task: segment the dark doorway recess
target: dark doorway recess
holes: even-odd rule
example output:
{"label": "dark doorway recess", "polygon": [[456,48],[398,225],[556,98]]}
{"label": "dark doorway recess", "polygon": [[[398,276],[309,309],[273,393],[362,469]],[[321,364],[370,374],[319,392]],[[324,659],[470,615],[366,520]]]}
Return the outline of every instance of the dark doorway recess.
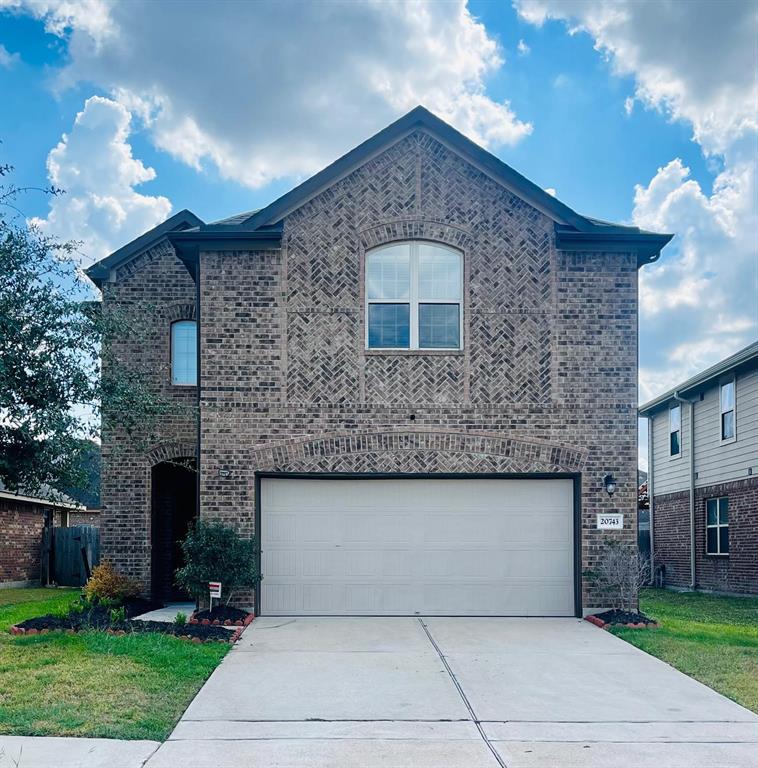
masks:
{"label": "dark doorway recess", "polygon": [[156,464],[152,469],[152,595],[154,600],[163,602],[189,599],[174,583],[174,571],[183,565],[180,543],[187,533],[190,523],[196,518],[196,478],[194,459],[177,459]]}

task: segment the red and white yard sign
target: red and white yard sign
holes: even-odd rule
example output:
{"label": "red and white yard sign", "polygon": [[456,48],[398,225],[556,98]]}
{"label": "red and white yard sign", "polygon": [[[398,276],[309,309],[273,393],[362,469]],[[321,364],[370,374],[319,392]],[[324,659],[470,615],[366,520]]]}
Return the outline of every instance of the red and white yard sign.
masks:
{"label": "red and white yard sign", "polygon": [[208,585],[211,600],[212,598],[221,599],[221,589],[222,585],[221,582],[211,581],[207,583]]}

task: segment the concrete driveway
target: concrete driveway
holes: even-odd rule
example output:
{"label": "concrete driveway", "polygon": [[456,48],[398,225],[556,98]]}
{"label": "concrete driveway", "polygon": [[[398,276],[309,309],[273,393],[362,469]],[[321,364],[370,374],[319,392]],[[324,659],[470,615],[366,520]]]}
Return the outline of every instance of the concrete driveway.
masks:
{"label": "concrete driveway", "polygon": [[453,768],[565,768],[622,765],[628,768],[749,768],[758,765],[758,717],[679,672],[588,623],[572,619],[426,618],[263,618],[254,622],[191,704],[169,740],[147,761],[148,768],[183,766],[269,768],[419,768],[426,766]]}

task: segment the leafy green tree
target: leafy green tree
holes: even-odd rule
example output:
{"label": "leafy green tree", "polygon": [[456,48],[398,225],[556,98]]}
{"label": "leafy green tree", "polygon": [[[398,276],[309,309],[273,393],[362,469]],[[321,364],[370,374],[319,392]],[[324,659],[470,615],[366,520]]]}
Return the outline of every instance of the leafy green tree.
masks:
{"label": "leafy green tree", "polygon": [[185,565],[175,572],[176,583],[198,601],[208,595],[208,581],[220,581],[228,604],[236,591],[245,588],[253,588],[259,581],[257,566],[255,540],[242,538],[232,529],[218,522],[210,522],[198,521],[191,529],[181,544]]}
{"label": "leafy green tree", "polygon": [[[0,481],[11,491],[58,493],[87,486],[87,453],[92,440],[98,440],[103,417],[102,404],[107,403],[108,427],[120,428],[140,439],[150,434],[160,416],[174,407],[148,387],[146,372],[121,362],[114,341],[134,340],[137,344],[144,331],[139,320],[116,308],[103,309],[96,292],[77,264],[77,243],[61,241],[28,221],[17,208],[18,196],[31,190],[7,183],[12,167],[4,164],[0,168],[0,272]],[[63,194],[61,190],[50,188],[39,190],[49,195]]]}

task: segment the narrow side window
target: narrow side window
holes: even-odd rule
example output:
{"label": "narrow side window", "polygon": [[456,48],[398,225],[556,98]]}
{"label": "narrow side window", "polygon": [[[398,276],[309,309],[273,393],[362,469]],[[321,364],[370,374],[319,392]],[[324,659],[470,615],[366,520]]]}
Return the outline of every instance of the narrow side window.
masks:
{"label": "narrow side window", "polygon": [[194,386],[197,382],[197,349],[196,322],[191,320],[183,320],[172,323],[171,328],[171,383],[176,385]]}
{"label": "narrow side window", "polygon": [[681,405],[677,404],[672,406],[669,411],[670,425],[670,456],[677,456],[681,454]]}
{"label": "narrow side window", "polygon": [[736,436],[735,399],[735,380],[733,380],[722,383],[720,387],[720,432],[722,441],[733,440]]}

